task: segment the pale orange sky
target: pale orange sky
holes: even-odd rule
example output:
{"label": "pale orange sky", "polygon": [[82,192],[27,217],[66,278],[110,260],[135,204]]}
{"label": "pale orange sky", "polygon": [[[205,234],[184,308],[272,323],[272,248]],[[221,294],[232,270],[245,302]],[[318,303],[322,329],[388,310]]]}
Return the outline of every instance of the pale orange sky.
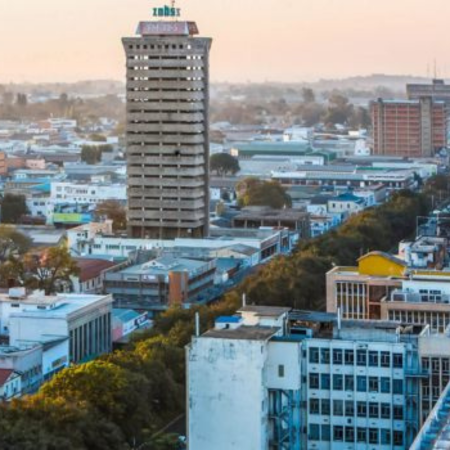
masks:
{"label": "pale orange sky", "polygon": [[[211,79],[218,81],[299,81],[377,73],[426,75],[427,67],[436,58],[441,69],[440,76],[450,76],[450,41],[448,23],[450,12],[450,0],[177,0],[185,19],[196,20],[202,35],[213,37]],[[164,5],[168,0],[0,0],[0,82],[18,81],[74,81],[82,79],[124,79],[124,57],[120,40],[123,35],[133,35],[138,21],[150,18],[151,7]]]}

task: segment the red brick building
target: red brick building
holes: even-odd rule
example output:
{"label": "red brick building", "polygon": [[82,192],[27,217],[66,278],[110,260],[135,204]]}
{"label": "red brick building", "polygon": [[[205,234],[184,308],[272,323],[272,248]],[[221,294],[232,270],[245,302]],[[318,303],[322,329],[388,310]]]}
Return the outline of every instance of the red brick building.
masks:
{"label": "red brick building", "polygon": [[0,152],[0,176],[5,176],[7,173],[6,156],[4,152]]}
{"label": "red brick building", "polygon": [[446,106],[444,102],[433,101],[431,97],[424,97],[418,100],[379,100],[371,103],[371,111],[373,134],[373,154],[378,155],[413,157],[426,157],[433,156],[447,144],[447,133]]}

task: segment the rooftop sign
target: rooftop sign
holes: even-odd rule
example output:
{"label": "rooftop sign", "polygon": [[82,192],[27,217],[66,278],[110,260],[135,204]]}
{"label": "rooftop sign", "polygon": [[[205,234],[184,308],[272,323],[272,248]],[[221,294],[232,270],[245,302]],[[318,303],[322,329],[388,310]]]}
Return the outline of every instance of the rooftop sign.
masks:
{"label": "rooftop sign", "polygon": [[166,5],[163,7],[159,7],[153,8],[153,17],[160,18],[176,18],[181,16],[181,9],[179,8],[171,7]]}
{"label": "rooftop sign", "polygon": [[145,36],[171,35],[178,36],[187,36],[194,35],[198,34],[198,30],[197,26],[195,22],[157,21],[153,21],[151,22],[140,22],[138,26],[137,33],[138,35]]}

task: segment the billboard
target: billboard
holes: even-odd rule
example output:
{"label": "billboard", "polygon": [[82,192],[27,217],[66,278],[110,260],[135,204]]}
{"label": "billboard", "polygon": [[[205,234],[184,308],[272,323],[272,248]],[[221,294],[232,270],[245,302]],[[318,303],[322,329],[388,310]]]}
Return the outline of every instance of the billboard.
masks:
{"label": "billboard", "polygon": [[198,29],[195,22],[191,22],[165,21],[153,21],[151,22],[140,22],[138,26],[136,34],[144,36],[174,35],[175,36],[186,36],[198,34]]}
{"label": "billboard", "polygon": [[89,224],[92,220],[92,214],[70,213],[55,213],[53,216],[53,223],[58,224]]}

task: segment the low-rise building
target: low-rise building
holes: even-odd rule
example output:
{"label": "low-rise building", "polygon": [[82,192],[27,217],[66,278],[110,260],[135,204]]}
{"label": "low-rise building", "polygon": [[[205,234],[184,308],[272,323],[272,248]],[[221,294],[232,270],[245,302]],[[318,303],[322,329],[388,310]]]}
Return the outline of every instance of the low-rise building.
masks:
{"label": "low-rise building", "polygon": [[413,189],[417,182],[414,170],[400,169],[384,169],[362,168],[354,166],[337,166],[329,165],[327,166],[309,166],[299,170],[290,172],[272,171],[272,179],[279,182],[284,186],[288,187],[295,186],[323,186],[347,188],[365,188],[373,186],[384,185],[388,192],[405,189]]}
{"label": "low-rise building", "polygon": [[206,291],[213,287],[216,269],[216,259],[193,259],[164,256],[138,265],[126,264],[129,266],[106,271],[104,278],[104,285],[105,291],[112,295],[117,308],[159,311],[164,310],[173,305],[181,305],[186,306],[190,304],[201,303],[209,300]]}
{"label": "low-rise building", "polygon": [[22,392],[21,381],[21,374],[12,369],[0,369],[0,401],[11,401],[12,399],[20,397]]}
{"label": "low-rise building", "polygon": [[235,228],[246,228],[257,229],[262,227],[285,228],[294,231],[298,231],[300,239],[306,239],[310,237],[310,225],[309,214],[303,210],[287,209],[278,210],[267,207],[246,207],[236,216],[232,220],[232,226]]}
{"label": "low-rise building", "polygon": [[103,292],[104,288],[103,284],[106,270],[107,271],[116,265],[115,263],[102,259],[86,258],[74,258],[75,261],[79,269],[79,273],[75,276],[71,276],[71,280],[74,293],[99,294]]}
{"label": "low-rise building", "polygon": [[265,262],[277,255],[290,251],[298,240],[298,233],[287,230],[263,229],[211,229],[209,239],[199,239],[179,238],[171,240],[147,239],[132,239],[125,236],[113,236],[111,224],[95,224],[91,223],[67,231],[68,245],[72,255],[76,257],[92,257],[121,260],[127,260],[130,253],[142,250],[162,250],[169,251],[175,249],[179,251],[186,249],[198,251],[208,251],[214,253],[233,246],[240,245],[251,247],[257,250],[257,264]]}
{"label": "low-rise building", "polygon": [[[38,344],[48,350],[53,350],[54,357],[49,364],[53,369],[58,368],[57,361],[66,356],[66,362],[80,362],[111,351],[112,345],[111,325],[112,297],[108,295],[64,294],[53,296],[47,296],[38,291],[28,295],[24,289],[10,289],[8,294],[0,294],[0,334],[9,338],[10,344],[14,346],[26,343]],[[46,368],[45,375],[49,374]]]}
{"label": "low-rise building", "polygon": [[113,309],[113,324],[112,328],[113,332],[113,343],[122,343],[127,342],[132,334],[137,331],[146,329],[151,327],[152,323],[147,312],[142,313],[134,310],[120,309]]}
{"label": "low-rise building", "polygon": [[358,267],[335,267],[327,273],[327,312],[336,312],[340,310],[344,318],[364,320],[371,319],[392,320],[408,325],[429,324],[432,331],[443,332],[450,323],[450,270],[437,270],[417,269],[408,265],[406,261],[397,257],[381,252],[372,252],[358,259]]}
{"label": "low-rise building", "polygon": [[24,394],[36,392],[43,381],[42,365],[43,357],[43,347],[35,342],[34,344],[10,345],[0,345],[0,369],[13,371],[21,374],[21,393]]}
{"label": "low-rise building", "polygon": [[347,216],[359,213],[366,208],[364,199],[351,193],[346,193],[330,198],[328,201],[328,212],[336,214],[336,213],[341,214]]}
{"label": "low-rise building", "polygon": [[107,200],[113,200],[125,202],[127,198],[126,188],[125,184],[92,183],[88,184],[84,183],[54,182],[51,186],[51,198],[55,204],[58,203],[68,203],[95,204],[103,202]]}

